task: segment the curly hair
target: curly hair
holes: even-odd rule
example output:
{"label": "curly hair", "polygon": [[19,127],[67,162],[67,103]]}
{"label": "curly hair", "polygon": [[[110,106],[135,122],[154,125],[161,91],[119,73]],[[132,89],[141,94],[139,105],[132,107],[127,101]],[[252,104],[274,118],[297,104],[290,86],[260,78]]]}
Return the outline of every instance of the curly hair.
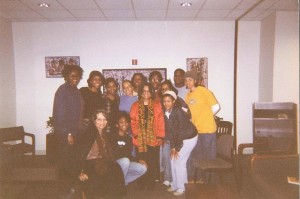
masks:
{"label": "curly hair", "polygon": [[142,80],[142,82],[147,82],[147,78],[141,73],[134,73],[131,79],[132,84],[135,82],[133,82],[135,77],[138,76],[140,76]]}
{"label": "curly hair", "polygon": [[62,77],[63,76],[65,81],[67,81],[68,77],[73,71],[77,71],[79,75],[80,79],[82,79],[83,74],[83,70],[80,66],[76,65],[65,65],[61,73],[62,73]]}
{"label": "curly hair", "polygon": [[107,87],[107,85],[111,82],[115,83],[116,87],[119,88],[119,84],[114,78],[110,77],[106,79],[105,82],[105,87]]}

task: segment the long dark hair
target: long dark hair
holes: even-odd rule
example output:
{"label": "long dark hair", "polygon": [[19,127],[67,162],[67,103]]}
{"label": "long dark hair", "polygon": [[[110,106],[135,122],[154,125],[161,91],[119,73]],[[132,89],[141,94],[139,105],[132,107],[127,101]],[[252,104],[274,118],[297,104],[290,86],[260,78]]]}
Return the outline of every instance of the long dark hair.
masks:
{"label": "long dark hair", "polygon": [[149,98],[154,99],[154,94],[152,85],[148,82],[144,82],[146,83],[143,83],[139,89],[138,94],[138,98],[139,100],[142,99],[143,88],[146,86],[150,87],[149,88],[150,95],[151,97]]}
{"label": "long dark hair", "polygon": [[[167,84],[171,91],[174,91],[177,96],[178,94],[178,90],[175,88],[170,80],[166,80],[162,82],[161,85],[161,89],[162,87],[162,85],[166,84],[166,86]],[[163,94],[161,90],[160,89],[160,92],[161,98]]]}
{"label": "long dark hair", "polygon": [[97,118],[97,115],[100,113],[102,113],[105,118],[107,119],[107,120],[109,124],[110,119],[109,114],[103,109],[98,109],[94,111],[91,117],[91,123],[94,123]]}

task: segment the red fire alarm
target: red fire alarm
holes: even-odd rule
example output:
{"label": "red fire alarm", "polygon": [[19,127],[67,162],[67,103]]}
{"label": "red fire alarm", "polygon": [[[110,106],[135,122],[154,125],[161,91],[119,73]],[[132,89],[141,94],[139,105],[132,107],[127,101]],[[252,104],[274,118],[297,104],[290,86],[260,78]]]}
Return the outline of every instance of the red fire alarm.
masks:
{"label": "red fire alarm", "polygon": [[132,65],[137,65],[138,64],[138,60],[136,59],[132,59]]}

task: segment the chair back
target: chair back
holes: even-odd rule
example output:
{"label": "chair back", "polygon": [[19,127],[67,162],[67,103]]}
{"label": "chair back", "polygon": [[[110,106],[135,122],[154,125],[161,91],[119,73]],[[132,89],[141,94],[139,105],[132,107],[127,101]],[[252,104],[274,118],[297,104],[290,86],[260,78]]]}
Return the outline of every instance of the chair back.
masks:
{"label": "chair back", "polygon": [[217,155],[226,160],[230,161],[232,160],[233,146],[234,137],[230,134],[222,134],[224,135],[220,135],[217,139]]}
{"label": "chair back", "polygon": [[219,121],[217,124],[217,132],[216,130],[217,136],[219,136],[223,134],[230,134],[231,136],[232,130],[232,126],[233,124],[231,122],[227,121]]}
{"label": "chair back", "polygon": [[0,129],[0,141],[1,143],[11,141],[19,140],[23,140],[24,138],[24,130],[23,126],[19,126],[17,127],[1,128]]}

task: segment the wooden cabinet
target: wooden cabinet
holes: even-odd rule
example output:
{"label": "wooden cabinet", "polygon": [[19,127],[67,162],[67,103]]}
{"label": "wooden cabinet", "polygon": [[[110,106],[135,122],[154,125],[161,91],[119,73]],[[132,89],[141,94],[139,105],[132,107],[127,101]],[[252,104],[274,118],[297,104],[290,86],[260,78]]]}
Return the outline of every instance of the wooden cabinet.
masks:
{"label": "wooden cabinet", "polygon": [[285,150],[288,153],[293,154],[297,153],[297,113],[296,109],[297,105],[295,103],[287,102],[259,102],[253,104],[253,141],[254,145],[259,144],[259,146],[254,147],[254,152],[263,151]]}

